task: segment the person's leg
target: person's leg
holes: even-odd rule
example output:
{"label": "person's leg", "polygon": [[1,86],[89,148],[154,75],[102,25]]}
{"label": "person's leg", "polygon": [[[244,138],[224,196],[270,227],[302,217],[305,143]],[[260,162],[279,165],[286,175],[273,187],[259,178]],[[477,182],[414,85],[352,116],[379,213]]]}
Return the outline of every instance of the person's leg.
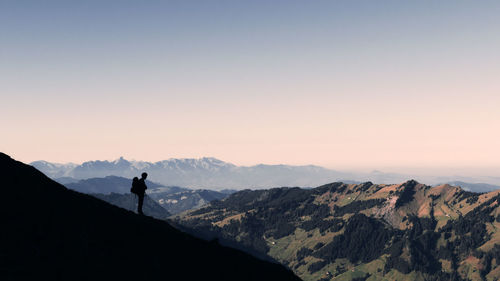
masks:
{"label": "person's leg", "polygon": [[143,207],[144,195],[139,195],[138,198],[138,214],[143,214],[142,207]]}

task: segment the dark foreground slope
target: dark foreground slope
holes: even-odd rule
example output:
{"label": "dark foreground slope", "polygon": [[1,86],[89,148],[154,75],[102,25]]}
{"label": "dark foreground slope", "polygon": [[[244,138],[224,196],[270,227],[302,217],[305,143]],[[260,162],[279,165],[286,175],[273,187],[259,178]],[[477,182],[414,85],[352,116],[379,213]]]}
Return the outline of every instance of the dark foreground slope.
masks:
{"label": "dark foreground slope", "polygon": [[13,160],[6,155],[0,153],[1,198],[0,215],[2,226],[0,233],[0,280],[300,280],[293,273],[278,265],[258,260],[239,251],[223,247],[214,242],[206,242],[187,235],[176,230],[166,223],[147,217],[142,217],[120,208],[111,205],[96,198],[69,190],[51,180],[34,168]]}

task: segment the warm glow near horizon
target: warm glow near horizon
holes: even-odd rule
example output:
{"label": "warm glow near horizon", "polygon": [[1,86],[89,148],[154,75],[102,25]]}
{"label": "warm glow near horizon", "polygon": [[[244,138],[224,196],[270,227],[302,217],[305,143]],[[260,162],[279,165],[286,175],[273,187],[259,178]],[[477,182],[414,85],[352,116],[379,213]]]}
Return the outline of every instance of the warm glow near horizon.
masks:
{"label": "warm glow near horizon", "polygon": [[78,4],[61,1],[8,1],[0,3],[0,93],[1,97],[0,126],[2,133],[0,150],[21,161],[78,162],[119,158],[156,161],[172,158],[213,157],[239,165],[268,164],[318,165],[339,169],[370,169],[406,167],[443,168],[468,167],[472,169],[500,167],[500,3],[493,1],[383,1],[373,1],[221,1],[211,5],[204,1],[171,1],[142,3],[135,1],[90,1]]}

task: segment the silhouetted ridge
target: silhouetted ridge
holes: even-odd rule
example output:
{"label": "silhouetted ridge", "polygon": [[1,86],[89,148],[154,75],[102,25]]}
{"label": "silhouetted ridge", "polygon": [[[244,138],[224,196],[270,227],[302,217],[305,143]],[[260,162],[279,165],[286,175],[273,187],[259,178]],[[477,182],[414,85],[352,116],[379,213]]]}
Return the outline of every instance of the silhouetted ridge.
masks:
{"label": "silhouetted ridge", "polygon": [[279,265],[262,261],[236,250],[220,246],[217,242],[206,242],[192,237],[175,229],[166,223],[148,217],[144,217],[114,206],[91,196],[72,191],[53,181],[32,167],[13,160],[6,155],[0,153],[0,175],[2,179],[2,199],[1,210],[2,231],[0,231],[0,280],[301,280],[290,271]]}

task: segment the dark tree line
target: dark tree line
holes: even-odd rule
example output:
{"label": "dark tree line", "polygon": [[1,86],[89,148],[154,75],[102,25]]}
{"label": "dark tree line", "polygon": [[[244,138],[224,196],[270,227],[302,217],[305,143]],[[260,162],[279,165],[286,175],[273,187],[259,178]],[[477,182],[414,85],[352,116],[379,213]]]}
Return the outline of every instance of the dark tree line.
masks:
{"label": "dark tree line", "polygon": [[415,188],[418,183],[416,181],[412,180],[407,182],[402,185],[402,189],[397,191],[396,192],[395,194],[399,196],[398,200],[396,201],[395,206],[397,208],[402,206],[412,201],[415,193]]}
{"label": "dark tree line", "polygon": [[322,269],[318,266],[334,262],[338,258],[347,258],[351,263],[362,262],[368,262],[377,258],[383,253],[385,246],[393,234],[393,230],[386,228],[384,224],[377,220],[366,216],[362,214],[356,214],[350,218],[345,227],[344,233],[333,238],[333,241],[325,245],[311,255],[321,259],[325,262],[319,263],[309,268],[310,273]]}

